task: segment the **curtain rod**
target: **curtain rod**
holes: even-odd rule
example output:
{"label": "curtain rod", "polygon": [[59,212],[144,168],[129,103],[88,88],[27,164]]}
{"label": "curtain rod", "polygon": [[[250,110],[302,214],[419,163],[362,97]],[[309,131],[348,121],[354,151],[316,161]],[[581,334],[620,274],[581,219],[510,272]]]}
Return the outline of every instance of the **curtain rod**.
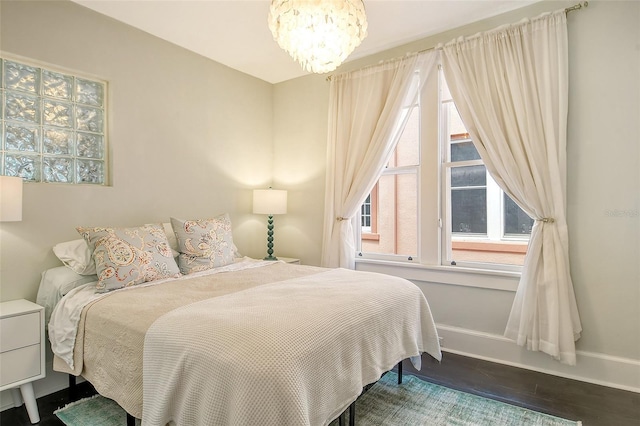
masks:
{"label": "curtain rod", "polygon": [[[588,7],[589,3],[588,1],[583,1],[585,2],[578,3],[572,6],[568,7],[564,9],[565,13],[567,14],[570,12],[582,9]],[[436,49],[435,45],[434,47],[427,48],[416,52],[418,54],[426,52],[432,50]],[[330,75],[326,77],[326,81],[331,81],[333,75]],[[394,59],[389,59],[392,60]]]}
{"label": "curtain rod", "polygon": [[565,13],[569,13],[569,12],[582,9],[584,6],[584,8],[588,7],[588,1],[583,1],[585,2],[579,3],[570,7],[565,8]]}

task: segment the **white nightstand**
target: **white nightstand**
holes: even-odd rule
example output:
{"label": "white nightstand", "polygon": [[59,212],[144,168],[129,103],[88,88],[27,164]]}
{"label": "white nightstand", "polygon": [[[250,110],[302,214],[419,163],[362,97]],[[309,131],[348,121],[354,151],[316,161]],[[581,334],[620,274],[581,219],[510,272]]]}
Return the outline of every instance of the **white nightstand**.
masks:
{"label": "white nightstand", "polygon": [[300,259],[294,258],[282,257],[278,257],[278,260],[283,261],[287,263],[294,264],[301,264]]}
{"label": "white nightstand", "polygon": [[31,422],[38,423],[40,419],[32,382],[45,377],[45,356],[44,307],[26,300],[22,299],[0,303],[0,391],[19,387]]}

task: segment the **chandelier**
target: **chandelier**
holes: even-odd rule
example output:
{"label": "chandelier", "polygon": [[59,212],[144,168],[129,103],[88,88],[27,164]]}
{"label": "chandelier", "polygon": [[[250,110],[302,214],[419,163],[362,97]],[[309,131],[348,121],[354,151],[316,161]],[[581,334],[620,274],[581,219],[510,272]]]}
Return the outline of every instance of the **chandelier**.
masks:
{"label": "chandelier", "polygon": [[272,0],[268,20],[269,27],[279,46],[292,56],[306,71],[316,73],[326,73],[335,70],[353,51],[367,35],[367,21],[362,0]]}

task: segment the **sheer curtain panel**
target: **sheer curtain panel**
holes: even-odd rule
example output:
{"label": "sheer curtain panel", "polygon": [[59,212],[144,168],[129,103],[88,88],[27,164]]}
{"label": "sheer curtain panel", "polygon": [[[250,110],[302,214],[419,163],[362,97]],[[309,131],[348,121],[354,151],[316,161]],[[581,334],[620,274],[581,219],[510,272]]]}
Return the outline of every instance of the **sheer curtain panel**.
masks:
{"label": "sheer curtain panel", "polygon": [[363,69],[333,76],[330,87],[327,169],[322,260],[322,266],[355,268],[355,245],[353,225],[353,218],[378,179],[391,156],[408,117],[403,111],[407,106],[414,105],[428,74],[435,64],[439,52],[431,51],[412,55]]}
{"label": "sheer curtain panel", "polygon": [[471,37],[453,41],[443,47],[443,68],[455,103],[489,172],[502,189],[528,214],[535,220],[518,288],[504,335],[531,350],[545,352],[561,362],[571,365],[576,363],[575,342],[580,336],[581,328],[570,272],[566,215],[566,135],[568,104],[568,45],[565,11],[559,11]]}

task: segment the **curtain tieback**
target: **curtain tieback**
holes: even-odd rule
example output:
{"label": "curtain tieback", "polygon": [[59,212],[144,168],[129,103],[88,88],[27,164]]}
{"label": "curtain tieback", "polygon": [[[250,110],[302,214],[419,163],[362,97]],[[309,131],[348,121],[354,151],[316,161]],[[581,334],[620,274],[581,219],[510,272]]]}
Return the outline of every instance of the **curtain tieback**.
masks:
{"label": "curtain tieback", "polygon": [[336,220],[338,221],[342,221],[349,220],[349,218],[341,217],[337,217]]}
{"label": "curtain tieback", "polygon": [[540,219],[535,219],[536,221],[540,221],[544,223],[554,223],[555,221],[555,219],[553,218],[538,218]]}

